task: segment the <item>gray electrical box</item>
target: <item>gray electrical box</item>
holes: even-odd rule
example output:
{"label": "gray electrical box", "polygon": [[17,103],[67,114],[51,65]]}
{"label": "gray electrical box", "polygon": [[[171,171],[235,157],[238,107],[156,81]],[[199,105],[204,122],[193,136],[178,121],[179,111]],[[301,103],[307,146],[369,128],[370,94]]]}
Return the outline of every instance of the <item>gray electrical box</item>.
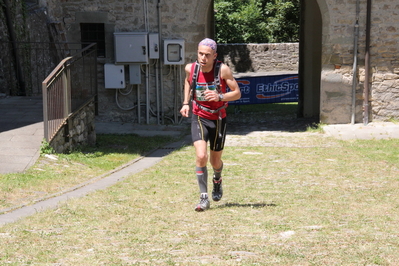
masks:
{"label": "gray electrical box", "polygon": [[182,39],[169,39],[165,40],[164,41],[164,64],[167,65],[180,65],[184,64],[184,51],[185,49],[184,44],[184,40]]}
{"label": "gray electrical box", "polygon": [[115,49],[115,64],[128,64],[135,63],[148,64],[149,53],[148,44],[148,32],[120,32],[114,33]]}
{"label": "gray electrical box", "polygon": [[141,84],[141,65],[139,64],[130,64],[129,67],[129,76],[130,84]]}
{"label": "gray electrical box", "polygon": [[149,43],[149,58],[152,59],[159,59],[159,52],[160,48],[159,41],[159,34],[157,33],[151,33],[148,35]]}
{"label": "gray electrical box", "polygon": [[125,80],[124,65],[105,64],[104,66],[104,70],[105,88],[108,89],[117,89],[124,88],[126,87]]}

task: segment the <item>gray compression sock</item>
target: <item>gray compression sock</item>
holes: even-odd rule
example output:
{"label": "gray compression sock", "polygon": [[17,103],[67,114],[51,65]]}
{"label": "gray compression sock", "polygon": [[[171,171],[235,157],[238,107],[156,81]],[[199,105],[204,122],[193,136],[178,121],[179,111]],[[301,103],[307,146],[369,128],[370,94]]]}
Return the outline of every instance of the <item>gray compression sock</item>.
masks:
{"label": "gray compression sock", "polygon": [[217,180],[219,180],[221,178],[221,174],[223,169],[223,163],[222,161],[222,166],[218,169],[213,168],[214,172],[214,176],[213,178]]}
{"label": "gray compression sock", "polygon": [[196,174],[200,191],[200,193],[207,193],[207,185],[208,177],[207,168],[206,166],[204,167],[196,167]]}

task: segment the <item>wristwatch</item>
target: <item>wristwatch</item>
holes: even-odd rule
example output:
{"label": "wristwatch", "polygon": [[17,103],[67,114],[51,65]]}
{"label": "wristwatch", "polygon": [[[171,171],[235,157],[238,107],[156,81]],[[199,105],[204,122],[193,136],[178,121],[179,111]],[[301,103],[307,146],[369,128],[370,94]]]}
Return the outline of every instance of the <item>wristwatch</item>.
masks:
{"label": "wristwatch", "polygon": [[219,95],[219,101],[223,101],[224,97],[224,96],[221,92]]}

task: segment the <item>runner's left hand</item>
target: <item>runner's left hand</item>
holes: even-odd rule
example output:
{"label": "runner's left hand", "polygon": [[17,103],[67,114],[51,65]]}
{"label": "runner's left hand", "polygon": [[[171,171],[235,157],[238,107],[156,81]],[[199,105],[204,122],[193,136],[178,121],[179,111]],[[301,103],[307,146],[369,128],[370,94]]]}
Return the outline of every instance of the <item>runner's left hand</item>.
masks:
{"label": "runner's left hand", "polygon": [[215,101],[215,102],[219,101],[219,95],[216,91],[210,90],[206,90],[204,91],[205,97],[205,99],[208,101]]}

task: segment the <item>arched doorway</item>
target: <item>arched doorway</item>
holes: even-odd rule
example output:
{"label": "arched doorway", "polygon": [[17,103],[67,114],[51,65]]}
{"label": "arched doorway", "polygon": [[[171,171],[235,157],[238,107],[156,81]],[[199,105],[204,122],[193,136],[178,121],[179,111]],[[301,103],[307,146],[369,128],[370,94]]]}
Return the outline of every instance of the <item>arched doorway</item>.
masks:
{"label": "arched doorway", "polygon": [[298,117],[313,117],[319,120],[320,112],[320,90],[321,68],[322,64],[321,60],[322,50],[322,15],[317,0],[301,0],[300,40],[299,49],[299,90],[298,113]]}
{"label": "arched doorway", "polygon": [[[300,30],[299,53],[299,66],[298,70],[299,78],[299,96],[297,116],[299,117],[310,118],[315,121],[320,121],[320,110],[321,102],[320,98],[321,92],[322,54],[323,29],[328,23],[328,9],[325,0],[300,0],[301,10]],[[214,21],[213,16],[209,16],[208,20],[205,27],[206,32],[213,36],[213,25]],[[213,7],[213,0],[209,4]]]}

